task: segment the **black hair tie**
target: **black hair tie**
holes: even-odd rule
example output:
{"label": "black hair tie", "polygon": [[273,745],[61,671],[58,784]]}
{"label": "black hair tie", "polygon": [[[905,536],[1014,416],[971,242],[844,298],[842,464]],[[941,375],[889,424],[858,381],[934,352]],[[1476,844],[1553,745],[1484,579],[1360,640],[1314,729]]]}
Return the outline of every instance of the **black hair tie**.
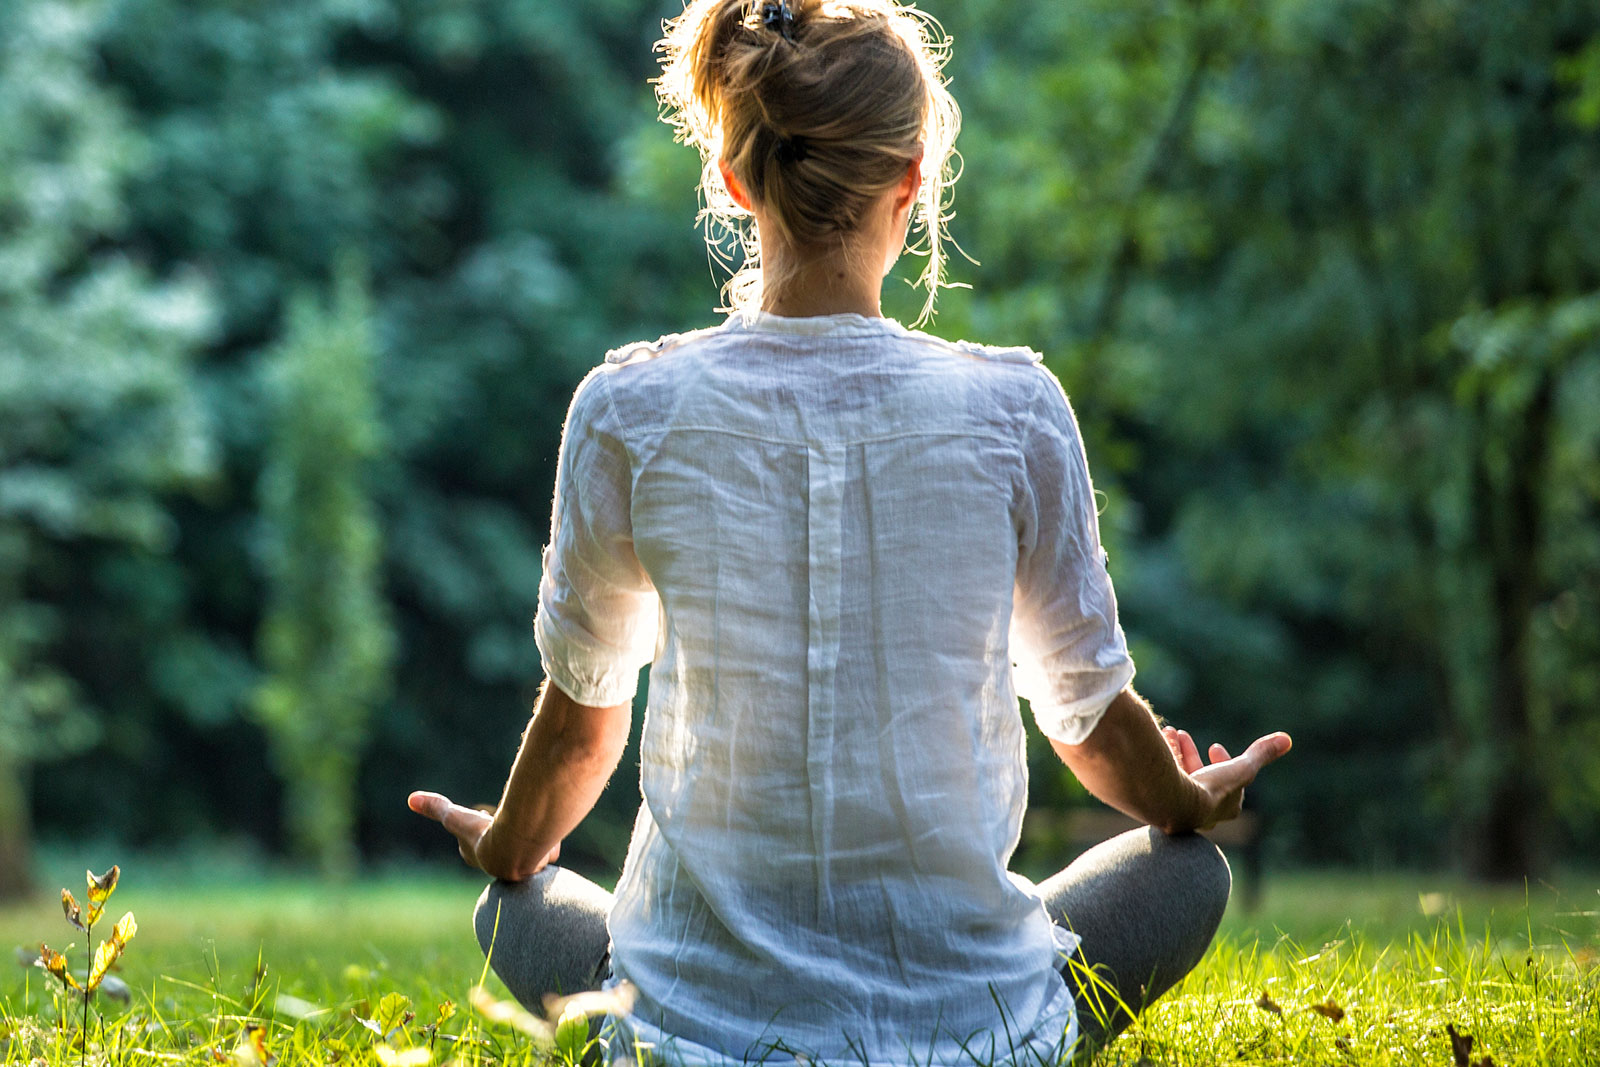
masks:
{"label": "black hair tie", "polygon": [[780,137],[777,143],[776,156],[779,162],[783,164],[797,163],[806,159],[809,154],[808,146],[805,137],[798,135],[787,137]]}
{"label": "black hair tie", "polygon": [[794,39],[792,33],[794,22],[794,13],[788,0],[782,0],[782,2],[768,2],[763,5],[761,12],[761,19],[764,27],[778,33],[786,40],[793,43]]}

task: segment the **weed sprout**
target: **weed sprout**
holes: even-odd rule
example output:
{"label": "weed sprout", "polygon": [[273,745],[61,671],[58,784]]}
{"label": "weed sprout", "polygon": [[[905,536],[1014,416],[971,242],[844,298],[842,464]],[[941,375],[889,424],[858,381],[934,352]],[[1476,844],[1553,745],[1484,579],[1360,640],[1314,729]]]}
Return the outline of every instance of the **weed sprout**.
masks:
{"label": "weed sprout", "polygon": [[108,975],[138,930],[133,913],[126,913],[114,925],[111,935],[89,954],[94,928],[103,915],[106,903],[116,888],[120,877],[120,868],[114,865],[103,874],[97,875],[91,870],[86,872],[87,912],[68,889],[62,888],[61,901],[64,917],[68,923],[85,933],[85,976],[82,982],[71,972],[66,955],[41,942],[35,964],[57,979],[64,994],[81,997],[83,1004],[80,1037],[80,1064],[86,1063],[90,1004],[96,993],[104,987],[107,995],[115,996],[121,984]]}

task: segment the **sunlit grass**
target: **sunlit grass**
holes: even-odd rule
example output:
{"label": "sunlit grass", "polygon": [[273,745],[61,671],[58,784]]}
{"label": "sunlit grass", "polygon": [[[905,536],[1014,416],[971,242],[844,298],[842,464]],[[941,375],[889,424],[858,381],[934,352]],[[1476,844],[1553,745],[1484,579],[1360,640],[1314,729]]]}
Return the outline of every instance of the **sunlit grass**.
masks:
{"label": "sunlit grass", "polygon": [[[1106,1063],[1137,1061],[1141,1056],[1156,1063],[1431,1065],[1476,1064],[1489,1055],[1495,1064],[1566,1064],[1589,1067],[1600,1061],[1600,981],[1592,939],[1583,944],[1529,941],[1525,934],[1501,937],[1491,930],[1470,930],[1462,923],[1442,922],[1389,942],[1351,929],[1329,941],[1308,945],[1286,937],[1272,942],[1225,937],[1174,995],[1159,1003],[1103,1058]],[[1447,1027],[1475,1039],[1468,1061],[1456,1061]]]}
{"label": "sunlit grass", "polygon": [[[0,1064],[69,1067],[83,1059],[109,1067],[148,1067],[153,1064],[258,1066],[344,1063],[406,1067],[448,1063],[521,1066],[550,1059],[549,1047],[468,1008],[470,991],[483,977],[483,963],[470,930],[470,911],[480,883],[452,874],[389,875],[338,889],[283,877],[195,881],[128,865],[116,904],[139,914],[139,945],[121,961],[120,975],[132,989],[131,1005],[96,1004],[86,1058],[77,1043],[81,1003],[64,999],[44,971],[8,964],[0,983]],[[1447,1024],[1475,1041],[1468,1063],[1589,1066],[1600,1063],[1600,879],[1490,891],[1436,878],[1309,873],[1271,878],[1257,911],[1231,910],[1219,941],[1196,972],[1099,1057],[1099,1064],[1342,1064],[1455,1067]],[[20,947],[64,939],[60,905],[45,895],[36,904],[0,911],[0,940]],[[492,997],[505,998],[491,975],[485,984]],[[446,1004],[460,1006],[450,1018],[439,1019]]]}

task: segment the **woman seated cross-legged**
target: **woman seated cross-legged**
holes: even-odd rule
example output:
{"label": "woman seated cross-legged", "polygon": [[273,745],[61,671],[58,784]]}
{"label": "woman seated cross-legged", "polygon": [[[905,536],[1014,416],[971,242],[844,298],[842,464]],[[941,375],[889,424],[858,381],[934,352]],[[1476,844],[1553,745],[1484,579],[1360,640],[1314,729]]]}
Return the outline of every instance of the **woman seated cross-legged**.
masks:
{"label": "woman seated cross-legged", "polygon": [[[881,316],[881,282],[917,227],[930,303],[938,288],[957,111],[938,70],[942,47],[929,20],[893,0],[696,0],[668,26],[659,91],[668,117],[706,159],[703,190],[710,211],[747,229],[747,261],[720,326],[614,350],[578,386],[565,427],[535,633],[547,680],[493,816],[420,792],[409,803],[453,832],[466,861],[496,878],[478,904],[477,931],[507,987],[536,1011],[546,995],[631,983],[633,1010],[609,1023],[611,1055],[710,1065],[794,1054],[827,1064],[1051,1063],[1101,1045],[1198,963],[1229,899],[1230,871],[1216,848],[1194,833],[1238,814],[1244,788],[1291,744],[1286,734],[1264,736],[1238,757],[1161,726],[1129,685],[1135,673],[1118,620],[1080,434],[1062,388],[1033,351],[942,341]],[[1101,844],[1038,886],[1008,871],[1027,800],[1021,697],[1064,762],[1094,795],[1149,825]],[[615,894],[555,864],[559,843],[590,810],[624,752],[639,669],[652,666],[640,750],[642,803]]]}

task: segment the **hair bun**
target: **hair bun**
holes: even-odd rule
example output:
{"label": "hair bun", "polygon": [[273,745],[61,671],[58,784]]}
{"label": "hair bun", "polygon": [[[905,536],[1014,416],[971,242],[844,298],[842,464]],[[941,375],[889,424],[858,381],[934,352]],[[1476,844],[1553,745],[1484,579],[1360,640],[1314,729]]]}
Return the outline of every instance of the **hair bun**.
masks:
{"label": "hair bun", "polygon": [[909,167],[921,160],[924,178],[912,209],[921,248],[929,258],[921,280],[930,292],[925,317],[941,284],[947,188],[954,179],[951,157],[960,114],[940,72],[947,45],[934,21],[900,0],[690,0],[682,15],[666,24],[662,42],[663,72],[656,85],[664,119],[703,156],[702,190],[708,223],[740,234],[747,268],[732,281],[730,299],[739,307],[759,292],[758,241],[746,210],[735,204],[720,175],[725,164],[785,243],[803,248],[820,247],[857,228],[870,207],[905,180]]}
{"label": "hair bun", "polygon": [[776,155],[779,162],[789,164],[801,162],[808,158],[809,152],[808,144],[805,138],[799,134],[787,137],[780,137],[777,142]]}
{"label": "hair bun", "polygon": [[761,8],[761,22],[768,29],[777,33],[786,40],[793,43],[794,12],[788,0],[773,2],[768,1]]}

